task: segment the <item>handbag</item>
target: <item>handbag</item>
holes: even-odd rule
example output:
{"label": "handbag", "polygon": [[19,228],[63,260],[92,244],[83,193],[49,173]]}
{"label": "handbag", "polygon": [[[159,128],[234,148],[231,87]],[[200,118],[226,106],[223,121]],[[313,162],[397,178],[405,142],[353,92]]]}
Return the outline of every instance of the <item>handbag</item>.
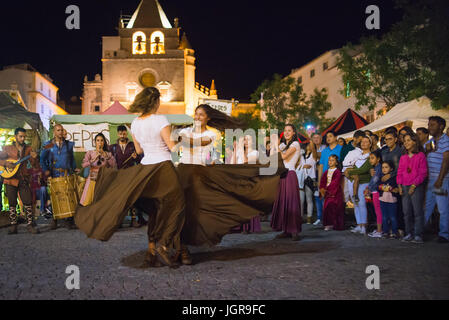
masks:
{"label": "handbag", "polygon": [[314,192],[317,188],[315,185],[315,183],[313,179],[309,176],[307,176],[304,181],[305,186],[306,186]]}

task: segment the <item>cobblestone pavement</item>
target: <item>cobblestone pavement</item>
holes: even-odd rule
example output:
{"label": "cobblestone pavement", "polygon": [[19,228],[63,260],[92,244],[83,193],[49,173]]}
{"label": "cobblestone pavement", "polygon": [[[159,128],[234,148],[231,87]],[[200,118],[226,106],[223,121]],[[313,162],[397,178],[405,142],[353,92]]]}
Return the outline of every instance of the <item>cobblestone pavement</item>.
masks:
{"label": "cobblestone pavement", "polygon": [[[288,239],[273,239],[277,233],[269,231],[268,225],[264,222],[264,232],[250,235],[236,234],[227,235],[219,246],[211,248],[191,248],[196,265],[177,268],[140,268],[146,248],[146,229],[120,229],[107,243],[89,239],[80,231],[61,228],[50,232],[48,225],[40,225],[43,232],[38,235],[30,235],[22,224],[17,235],[7,235],[7,228],[0,229],[0,299],[234,299],[449,299],[449,245],[437,243],[433,240],[421,245],[393,240],[373,239],[345,231],[326,231],[305,224],[301,241],[293,242]],[[69,290],[65,287],[66,269],[70,265],[77,265],[80,270],[80,290]],[[367,265],[377,265],[380,269],[380,290],[368,290],[365,285],[366,278],[370,275],[365,273]]]}

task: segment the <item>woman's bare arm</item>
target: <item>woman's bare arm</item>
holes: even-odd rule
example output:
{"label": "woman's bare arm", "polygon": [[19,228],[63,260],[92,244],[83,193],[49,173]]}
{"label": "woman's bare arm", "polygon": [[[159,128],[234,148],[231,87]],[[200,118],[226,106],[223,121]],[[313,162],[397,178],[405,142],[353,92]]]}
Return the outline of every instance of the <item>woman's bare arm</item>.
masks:
{"label": "woman's bare arm", "polygon": [[170,125],[167,125],[167,126],[162,129],[161,129],[160,133],[163,140],[171,151],[175,151],[178,144],[178,142],[176,141],[171,140],[171,129]]}
{"label": "woman's bare arm", "polygon": [[131,134],[135,147],[136,152],[139,156],[140,155],[144,153],[142,148],[141,147],[139,143],[132,133]]}

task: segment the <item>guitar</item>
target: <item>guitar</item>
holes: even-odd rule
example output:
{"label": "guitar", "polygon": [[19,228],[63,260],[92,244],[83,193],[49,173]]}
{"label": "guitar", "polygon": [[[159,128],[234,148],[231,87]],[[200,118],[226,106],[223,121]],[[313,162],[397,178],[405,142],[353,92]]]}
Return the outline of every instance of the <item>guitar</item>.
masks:
{"label": "guitar", "polygon": [[[5,166],[0,166],[0,174],[3,178],[8,179],[9,179],[15,176],[19,169],[21,163],[26,161],[31,158],[31,154],[19,160],[13,159],[9,159],[5,160],[9,163],[12,163],[14,166],[14,168],[9,168]],[[42,148],[37,152],[38,154],[43,150],[49,149],[53,147],[54,145],[55,144],[51,143]]]}

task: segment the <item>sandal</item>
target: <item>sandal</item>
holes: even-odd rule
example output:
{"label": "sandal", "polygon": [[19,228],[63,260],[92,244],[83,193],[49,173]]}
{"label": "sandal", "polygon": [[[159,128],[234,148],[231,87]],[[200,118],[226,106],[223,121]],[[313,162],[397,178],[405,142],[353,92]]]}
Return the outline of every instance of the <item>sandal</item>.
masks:
{"label": "sandal", "polygon": [[179,266],[174,262],[172,261],[171,257],[170,257],[167,249],[163,246],[158,246],[155,251],[156,251],[156,255],[158,259],[162,264],[171,268],[175,268]]}

